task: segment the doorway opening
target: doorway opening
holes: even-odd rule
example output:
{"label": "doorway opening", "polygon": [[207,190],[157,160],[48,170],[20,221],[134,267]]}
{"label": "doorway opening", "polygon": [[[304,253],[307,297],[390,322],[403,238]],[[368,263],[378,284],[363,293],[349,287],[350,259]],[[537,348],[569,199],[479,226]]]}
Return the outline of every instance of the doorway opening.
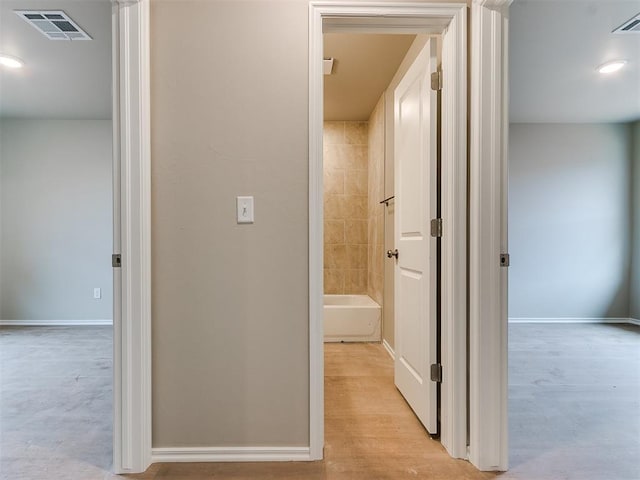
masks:
{"label": "doorway opening", "polygon": [[[111,260],[114,233],[112,55],[112,4],[108,1],[88,3],[64,2],[64,13],[54,8],[42,9],[42,2],[5,2],[0,7],[0,43],[23,62],[22,68],[0,71],[3,93],[0,99],[1,260],[0,265],[0,385],[1,461],[4,475],[38,477],[42,471],[59,472],[59,476],[102,476],[113,469],[113,443],[114,284]],[[71,41],[66,37],[77,27],[90,38]],[[58,22],[67,33],[54,32],[51,21],[62,17],[65,22]],[[46,24],[44,33],[37,28]]]}
{"label": "doorway opening", "polygon": [[[324,76],[323,174],[324,178],[324,317],[327,455],[355,456],[344,445],[358,445],[363,432],[377,437],[379,448],[416,458],[440,446],[428,436],[439,437],[439,378],[431,377],[433,368],[439,366],[439,232],[431,232],[431,219],[437,219],[439,210],[438,111],[439,85],[430,81],[438,76],[440,36],[425,35],[324,33],[324,57],[329,65]],[[394,454],[385,458],[386,468],[393,468]]]}
{"label": "doorway opening", "polygon": [[[466,432],[466,313],[465,302],[466,264],[464,260],[466,253],[466,135],[466,123],[459,114],[466,109],[466,91],[464,84],[466,77],[466,7],[458,5],[449,7],[414,6],[410,8],[389,6],[340,6],[319,4],[311,6],[310,53],[311,62],[310,87],[310,255],[310,355],[311,377],[310,389],[311,405],[311,458],[322,458],[322,450],[324,446],[324,425],[323,390],[324,382],[323,367],[325,355],[324,350],[324,292],[320,286],[325,273],[328,287],[332,289],[355,286],[375,296],[376,292],[376,261],[379,269],[378,285],[382,282],[382,307],[378,304],[377,309],[388,308],[391,302],[385,300],[384,296],[395,295],[395,288],[385,290],[384,285],[389,276],[384,273],[390,263],[396,276],[401,269],[402,262],[395,263],[394,249],[387,249],[385,243],[389,238],[389,233],[402,230],[397,228],[387,229],[386,237],[382,226],[384,241],[380,242],[376,237],[373,246],[368,245],[370,231],[375,237],[374,228],[388,222],[385,211],[390,208],[394,213],[401,204],[401,198],[390,199],[384,196],[385,177],[382,175],[381,189],[375,193],[382,198],[367,198],[366,203],[367,208],[366,217],[361,219],[334,218],[326,219],[326,230],[324,237],[331,241],[327,248],[329,254],[325,257],[325,248],[323,235],[317,235],[323,231],[322,227],[325,220],[319,213],[323,211],[319,204],[323,202],[330,216],[336,216],[336,210],[340,215],[340,205],[337,199],[325,199],[320,175],[324,176],[323,167],[323,104],[321,67],[325,56],[322,47],[324,35],[337,33],[344,34],[417,34],[425,38],[442,35],[442,64],[450,73],[444,76],[443,109],[442,141],[443,147],[443,195],[448,197],[447,210],[442,213],[448,215],[449,221],[444,224],[448,234],[447,241],[443,242],[442,256],[443,260],[442,325],[442,364],[447,374],[441,388],[442,403],[440,412],[441,426],[440,432],[437,425],[437,387],[432,389],[435,393],[433,402],[427,402],[429,412],[433,412],[430,418],[436,420],[432,423],[423,415],[420,422],[424,425],[429,424],[427,430],[440,435],[441,441],[450,455],[459,458],[466,458],[467,443]],[[431,361],[437,369],[436,359],[427,358],[426,354],[411,351],[412,343],[400,341],[398,345],[406,345],[408,353],[421,360],[420,371],[416,370],[407,359],[397,352],[397,345],[393,350],[399,360],[394,363],[393,373],[390,377],[392,389],[397,396],[392,377],[396,377],[396,366],[405,369],[406,377],[412,378],[416,385],[428,383],[431,387],[438,384],[431,381]],[[432,292],[429,287],[404,281],[401,291],[415,289],[418,296],[408,295],[403,298],[418,299],[413,302],[407,301],[399,307],[406,313],[401,318],[417,318],[421,315],[414,312],[427,312],[429,308],[435,308],[435,302],[422,302]],[[341,279],[337,259],[341,255],[347,256],[347,231],[352,239],[367,238],[366,248],[351,248],[352,255],[348,260],[354,262],[366,252],[367,269],[366,282],[357,280],[363,276],[357,263],[353,263],[355,272],[344,272]],[[419,202],[422,209],[416,216],[416,209],[407,209],[406,219],[422,217],[424,213],[429,228],[411,228],[403,230],[415,239],[431,239],[430,228],[431,206],[435,210],[436,202]],[[392,120],[382,125],[395,125],[394,111],[399,111],[405,114],[413,110],[417,112],[438,111],[419,105],[422,97],[419,93],[415,96],[417,108],[412,108],[409,103],[400,110],[393,106],[394,97],[403,98],[394,91],[394,95],[385,95],[384,108],[384,116]],[[364,125],[352,125],[346,120],[336,120],[340,123],[327,126],[335,134],[333,140],[347,141],[347,131],[353,138],[360,136],[357,132],[365,132]],[[391,317],[387,316],[378,327],[374,320],[359,319],[352,326],[359,323],[370,327],[367,339],[382,340]],[[327,173],[329,182],[327,186],[331,189],[344,188],[347,184],[347,169],[343,174]],[[423,178],[422,174],[413,174],[418,171],[422,173],[437,170],[423,167],[424,159],[415,162],[417,170],[400,173],[406,179]],[[425,266],[418,262],[411,272],[411,268],[406,268],[407,277],[431,278],[431,273],[428,268],[424,270],[415,270],[416,265]],[[399,387],[415,411],[419,410],[417,404],[411,402],[410,389]],[[341,340],[336,335],[335,325],[329,320],[327,333],[333,336],[332,340]],[[374,98],[372,109],[365,113],[367,118],[356,120],[362,122],[368,119],[381,98]],[[369,177],[375,180],[374,169],[370,170],[367,164],[367,197],[369,196]],[[374,123],[366,125],[367,138],[366,142],[367,150],[372,143],[368,137]],[[348,145],[335,144],[331,149],[340,152],[347,150]],[[385,137],[384,150],[394,149],[393,142],[388,142]],[[368,265],[370,249],[373,268],[369,279]],[[429,338],[434,340],[433,352],[435,352],[435,331],[432,336],[423,338],[429,344]],[[416,257],[410,254],[403,256],[399,252],[400,258],[411,259]],[[415,48],[420,52],[413,51],[414,60],[424,49]],[[337,245],[339,240],[345,241],[344,250]],[[340,348],[329,343],[326,350]],[[435,151],[437,142],[427,142]],[[421,195],[423,190],[417,187],[411,187]],[[383,213],[375,213],[374,206],[378,209],[383,209]],[[414,327],[421,328],[420,322],[413,322]],[[390,258],[385,258],[386,250],[390,250]],[[410,416],[420,425],[412,411]],[[351,178],[357,178],[358,174],[353,172]],[[354,231],[348,230],[347,224],[353,227]],[[325,268],[339,271],[325,272]],[[387,176],[386,181],[390,181],[394,177]],[[327,406],[327,417],[329,422],[329,407]],[[347,278],[356,280],[344,283]],[[403,331],[394,326],[393,331]],[[387,339],[387,345],[391,351],[391,345]],[[405,338],[413,339],[404,332]],[[375,219],[370,221],[370,212]],[[437,285],[435,280],[428,285]],[[436,59],[435,48],[432,57]],[[411,198],[408,193],[403,198]],[[350,336],[353,341],[357,335]],[[437,138],[437,134],[433,133],[433,138]],[[419,249],[423,255],[425,249]],[[331,200],[336,205],[330,206]],[[333,134],[328,132],[326,138]],[[385,155],[380,162],[384,163]],[[424,427],[420,427],[425,435]],[[378,257],[374,256],[377,249]],[[371,309],[376,308],[375,302]],[[383,346],[379,349],[384,353]],[[397,304],[392,311],[397,310]],[[380,171],[385,172],[384,166]],[[432,180],[427,176],[426,181]],[[341,195],[333,191],[334,195]],[[330,400],[327,396],[327,405]],[[375,132],[373,141],[375,145]],[[391,102],[391,108],[387,105]],[[388,129],[383,126],[382,130]]]}

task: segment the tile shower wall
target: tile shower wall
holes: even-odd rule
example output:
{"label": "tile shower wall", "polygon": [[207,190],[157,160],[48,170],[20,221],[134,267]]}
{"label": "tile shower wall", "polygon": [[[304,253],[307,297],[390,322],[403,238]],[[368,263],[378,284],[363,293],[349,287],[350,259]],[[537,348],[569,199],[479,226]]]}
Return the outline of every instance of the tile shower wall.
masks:
{"label": "tile shower wall", "polygon": [[369,181],[368,166],[368,133],[369,127],[367,122],[344,122],[333,121],[324,123],[323,147],[324,151],[324,289],[326,294],[367,294],[368,286],[368,185]]}
{"label": "tile shower wall", "polygon": [[384,121],[385,113],[385,97],[383,93],[369,119],[368,126],[368,143],[369,147],[368,178],[368,272],[367,294],[381,306],[383,303],[384,263],[384,237],[385,207],[379,202],[385,198],[384,189],[385,127]]}

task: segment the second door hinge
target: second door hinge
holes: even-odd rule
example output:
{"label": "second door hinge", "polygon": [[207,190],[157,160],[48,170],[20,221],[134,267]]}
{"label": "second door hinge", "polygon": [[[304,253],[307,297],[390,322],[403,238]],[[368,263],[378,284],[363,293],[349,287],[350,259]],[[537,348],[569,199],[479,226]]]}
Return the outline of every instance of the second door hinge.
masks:
{"label": "second door hinge", "polygon": [[121,266],[121,254],[112,254],[112,267],[115,268],[120,268]]}
{"label": "second door hinge", "polygon": [[442,218],[436,218],[431,220],[430,224],[431,236],[434,237],[442,237],[443,231],[443,229]]}
{"label": "second door hinge", "polygon": [[430,365],[430,373],[431,381],[439,383],[442,383],[442,365],[438,363]]}
{"label": "second door hinge", "polygon": [[503,267],[509,267],[510,263],[510,255],[508,254],[501,254],[500,257],[500,266]]}
{"label": "second door hinge", "polygon": [[442,90],[442,71],[436,71],[431,74],[431,89],[435,91],[438,91]]}

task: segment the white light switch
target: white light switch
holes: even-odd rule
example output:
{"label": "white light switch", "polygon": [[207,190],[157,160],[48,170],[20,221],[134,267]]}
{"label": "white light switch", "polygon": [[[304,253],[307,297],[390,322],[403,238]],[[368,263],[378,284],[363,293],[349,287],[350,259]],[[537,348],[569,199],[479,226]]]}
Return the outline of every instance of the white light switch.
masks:
{"label": "white light switch", "polygon": [[94,288],[94,299],[101,299],[101,288]]}
{"label": "white light switch", "polygon": [[237,224],[247,224],[254,223],[254,198],[251,196],[237,196]]}

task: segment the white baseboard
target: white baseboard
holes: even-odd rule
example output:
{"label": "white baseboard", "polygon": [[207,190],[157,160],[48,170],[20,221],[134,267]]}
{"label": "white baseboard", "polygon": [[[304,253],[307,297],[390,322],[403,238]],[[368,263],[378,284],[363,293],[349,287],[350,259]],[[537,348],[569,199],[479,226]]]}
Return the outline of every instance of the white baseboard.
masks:
{"label": "white baseboard", "polygon": [[617,324],[634,323],[639,321],[633,319],[612,317],[613,318],[509,318],[509,323],[586,323],[594,323],[601,324],[608,323]]}
{"label": "white baseboard", "polygon": [[393,360],[395,361],[395,354],[394,350],[385,339],[383,339],[382,344]]}
{"label": "white baseboard", "polygon": [[70,319],[72,320],[0,320],[0,326],[108,326],[113,325],[113,321],[110,319],[77,320],[76,320]]}
{"label": "white baseboard", "polygon": [[173,448],[152,448],[152,463],[197,462],[262,462],[285,461],[311,461],[310,447],[177,447]]}
{"label": "white baseboard", "polygon": [[633,318],[629,318],[628,321],[628,323],[640,326],[640,320],[638,319]]}

